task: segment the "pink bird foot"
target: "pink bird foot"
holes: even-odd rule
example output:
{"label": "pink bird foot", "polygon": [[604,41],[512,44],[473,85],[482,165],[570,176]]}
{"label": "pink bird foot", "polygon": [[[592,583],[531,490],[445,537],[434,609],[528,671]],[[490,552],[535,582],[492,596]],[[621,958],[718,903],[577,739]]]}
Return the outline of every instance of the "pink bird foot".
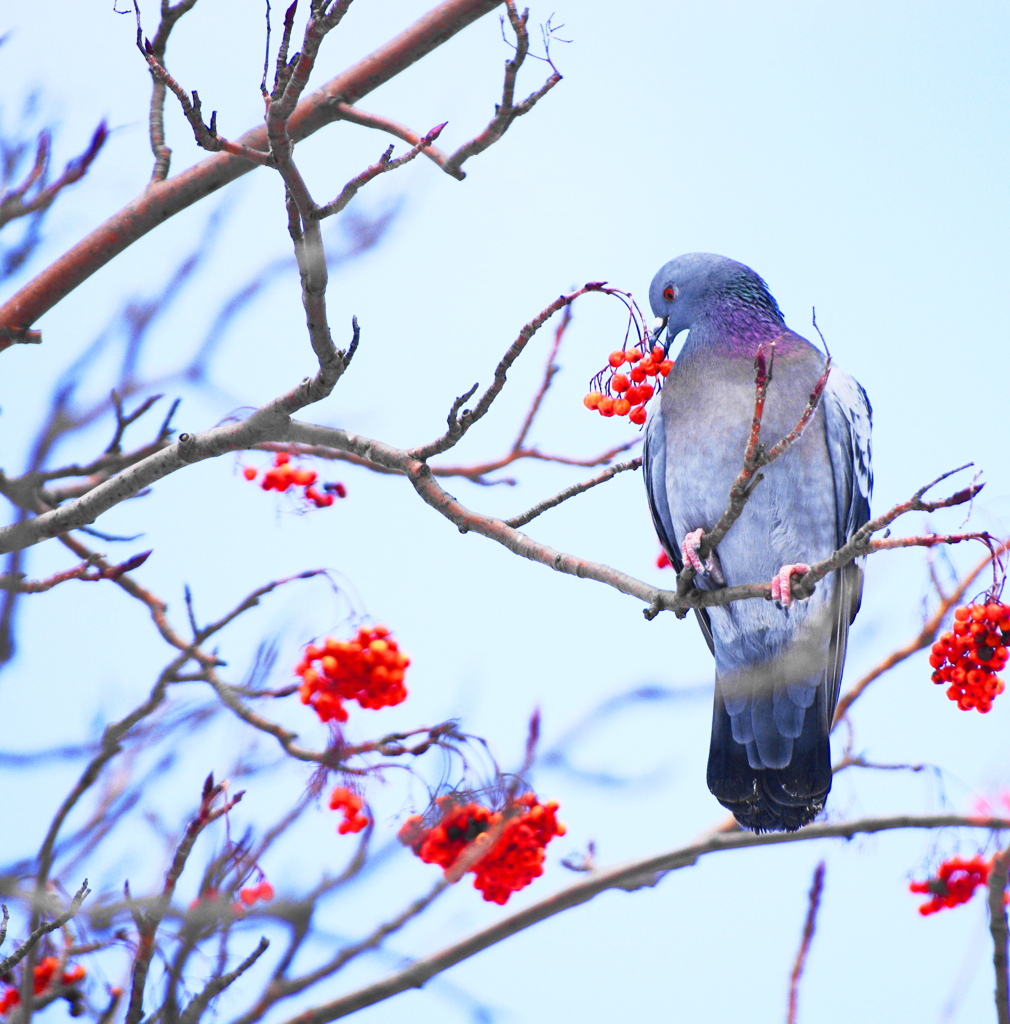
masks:
{"label": "pink bird foot", "polygon": [[704,532],[703,528],[699,528],[686,535],[681,546],[681,551],[684,565],[689,566],[695,570],[699,575],[708,576],[717,584],[724,585],[725,580],[714,552],[703,562],[698,554]]}
{"label": "pink bird foot", "polygon": [[801,576],[808,572],[810,568],[806,563],[785,564],[771,581],[771,600],[780,605],[783,609],[787,609],[793,601],[793,596],[791,592],[791,581],[793,576]]}

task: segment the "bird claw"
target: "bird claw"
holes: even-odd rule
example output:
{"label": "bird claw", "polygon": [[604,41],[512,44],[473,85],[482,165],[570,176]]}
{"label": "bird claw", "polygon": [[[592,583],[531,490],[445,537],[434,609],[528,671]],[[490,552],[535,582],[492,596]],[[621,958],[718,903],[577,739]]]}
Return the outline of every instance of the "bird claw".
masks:
{"label": "bird claw", "polygon": [[725,580],[714,552],[706,559],[702,561],[698,553],[704,533],[703,529],[699,528],[687,534],[681,546],[681,551],[684,565],[689,566],[698,574],[710,578],[719,585],[725,585]]}
{"label": "bird claw", "polygon": [[[801,576],[810,571],[809,565],[801,563],[783,565],[771,582],[771,600],[784,609],[788,608],[794,599],[791,590],[792,576]],[[804,596],[801,600],[806,600]]]}

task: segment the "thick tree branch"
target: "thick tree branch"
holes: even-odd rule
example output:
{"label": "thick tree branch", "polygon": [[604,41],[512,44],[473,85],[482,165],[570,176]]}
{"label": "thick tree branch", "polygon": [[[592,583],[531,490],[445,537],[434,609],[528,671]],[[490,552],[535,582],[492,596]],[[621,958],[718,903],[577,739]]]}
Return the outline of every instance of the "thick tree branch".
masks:
{"label": "thick tree branch", "polygon": [[1010,820],[999,818],[974,818],[956,815],[908,815],[865,819],[850,822],[813,824],[791,833],[779,833],[719,832],[682,848],[607,869],[592,871],[570,886],[473,934],[457,943],[416,961],[400,971],[349,994],[291,1017],[284,1024],[320,1024],[346,1016],[412,988],[419,988],[432,978],[458,963],[539,922],[587,902],[605,891],[619,889],[630,891],[656,885],[666,873],[694,865],[702,856],[731,850],[828,838],[844,838],[899,829],[979,828],[994,831],[1010,828]]}
{"label": "thick tree branch", "polygon": [[[25,339],[32,324],[91,275],[140,238],[172,216],[253,169],[247,160],[220,152],[168,180],[152,183],[142,194],[54,262],[0,307],[0,344]],[[293,141],[298,142],[341,117],[340,105],[353,104],[501,4],[502,0],[446,0],[405,31],[301,101],[288,119],[288,132]],[[267,128],[261,125],[240,137],[236,142],[251,149],[267,150]]]}

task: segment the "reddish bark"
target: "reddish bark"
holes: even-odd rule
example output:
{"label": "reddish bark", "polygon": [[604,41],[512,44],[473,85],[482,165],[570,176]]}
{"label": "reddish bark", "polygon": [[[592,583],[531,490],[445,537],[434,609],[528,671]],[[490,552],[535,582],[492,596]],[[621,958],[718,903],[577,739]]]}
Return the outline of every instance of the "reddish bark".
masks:
{"label": "reddish bark", "polygon": [[[40,317],[106,263],[165,220],[251,170],[256,165],[224,152],[213,154],[191,168],[167,180],[155,183],[50,265],[0,307],[0,341],[25,340],[26,331]],[[420,59],[476,20],[500,5],[503,0],[445,0],[405,31],[299,102],[287,126],[292,139],[298,142],[341,117],[341,104],[352,104]],[[254,149],[267,150],[266,127],[261,125],[243,135],[237,142]]]}

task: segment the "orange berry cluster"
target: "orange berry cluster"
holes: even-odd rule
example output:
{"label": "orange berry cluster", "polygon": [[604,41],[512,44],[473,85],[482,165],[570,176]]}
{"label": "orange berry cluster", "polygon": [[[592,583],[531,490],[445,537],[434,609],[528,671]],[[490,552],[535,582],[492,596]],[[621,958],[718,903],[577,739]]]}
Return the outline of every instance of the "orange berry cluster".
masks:
{"label": "orange berry cluster", "polygon": [[[606,368],[599,376],[599,390],[590,391],[582,400],[588,409],[598,411],[603,417],[627,416],[631,422],[640,425],[646,422],[645,403],[651,399],[660,383],[659,377],[666,378],[673,366],[673,361],[666,359],[663,347],[657,345],[646,355],[638,348],[613,351],[609,357],[609,379],[604,383],[602,378]],[[615,372],[626,363],[629,368],[627,372]]]}
{"label": "orange berry cluster", "polygon": [[[59,958],[52,956],[46,956],[34,968],[33,991],[37,996],[49,988],[60,965]],[[79,964],[67,965],[59,977],[57,984],[67,987],[75,985],[86,977],[86,969]],[[20,1004],[20,994],[17,987],[7,987],[0,997],[0,1015],[5,1015]]]}
{"label": "orange berry cluster", "polygon": [[408,695],[403,682],[410,659],[399,649],[388,628],[379,625],[372,628],[360,627],[354,640],[342,641],[329,636],[318,645],[309,644],[294,672],[303,679],[299,691],[303,704],[311,704],[321,721],[347,722],[348,715],[342,701],[355,700],[364,708],[376,709],[401,703]]}
{"label": "orange berry cluster", "polygon": [[[273,899],[275,895],[274,887],[264,878],[256,885],[244,887],[239,893],[239,899],[231,903],[229,909],[232,915],[236,917],[242,917],[249,908],[259,901],[268,901]],[[210,887],[200,893],[189,905],[189,912],[194,911],[202,905],[211,904],[219,904],[219,913],[224,907],[221,894],[216,888]]]}
{"label": "orange berry cluster", "polygon": [[[556,820],[557,802],[540,803],[534,793],[527,793],[517,799],[514,806],[523,809],[507,821],[491,852],[467,869],[475,874],[474,885],[487,901],[505,905],[512,893],[525,887],[542,874],[545,847],[554,837],[566,834],[565,826]],[[485,834],[503,819],[503,815],[475,802],[461,803],[457,797],[445,796],[436,801],[441,815],[436,825],[425,828],[422,816],[411,816],[400,829],[399,837],[423,862],[438,864],[448,872],[470,843],[485,844],[491,841]]]}
{"label": "orange berry cluster", "polygon": [[911,882],[908,887],[912,893],[929,894],[931,898],[918,908],[919,914],[926,916],[967,902],[978,887],[987,884],[992,862],[983,859],[980,854],[966,860],[956,856],[942,863],[935,876],[923,882]]}
{"label": "orange berry cluster", "polygon": [[345,787],[339,786],[332,791],[329,801],[329,809],[334,810],[342,810],[344,817],[337,830],[339,834],[358,833],[368,826],[369,818],[363,812],[364,803],[361,797]]}
{"label": "orange berry cluster", "polygon": [[963,710],[974,708],[982,713],[990,712],[994,698],[1004,691],[1004,681],[996,674],[1007,665],[1010,640],[1010,605],[991,601],[985,604],[973,604],[956,608],[952,630],[945,633],[933,644],[929,661],[934,670],[931,679],[936,684],[949,684],[945,694]]}
{"label": "orange berry cluster", "polygon": [[269,901],[273,899],[275,895],[275,891],[273,887],[267,880],[263,879],[258,885],[244,887],[240,890],[239,897],[241,903],[246,907],[250,907],[259,901]]}
{"label": "orange berry cluster", "polygon": [[[288,453],[280,452],[275,455],[273,466],[264,471],[260,485],[263,490],[285,493],[294,488],[303,488],[304,498],[314,504],[317,508],[328,507],[334,503],[334,497],[345,498],[348,491],[343,483],[327,483],[322,486],[322,493],[316,486],[318,475],[315,470],[300,468],[292,464]],[[242,471],[245,479],[251,482],[257,479],[258,472],[253,466],[245,466]]]}

